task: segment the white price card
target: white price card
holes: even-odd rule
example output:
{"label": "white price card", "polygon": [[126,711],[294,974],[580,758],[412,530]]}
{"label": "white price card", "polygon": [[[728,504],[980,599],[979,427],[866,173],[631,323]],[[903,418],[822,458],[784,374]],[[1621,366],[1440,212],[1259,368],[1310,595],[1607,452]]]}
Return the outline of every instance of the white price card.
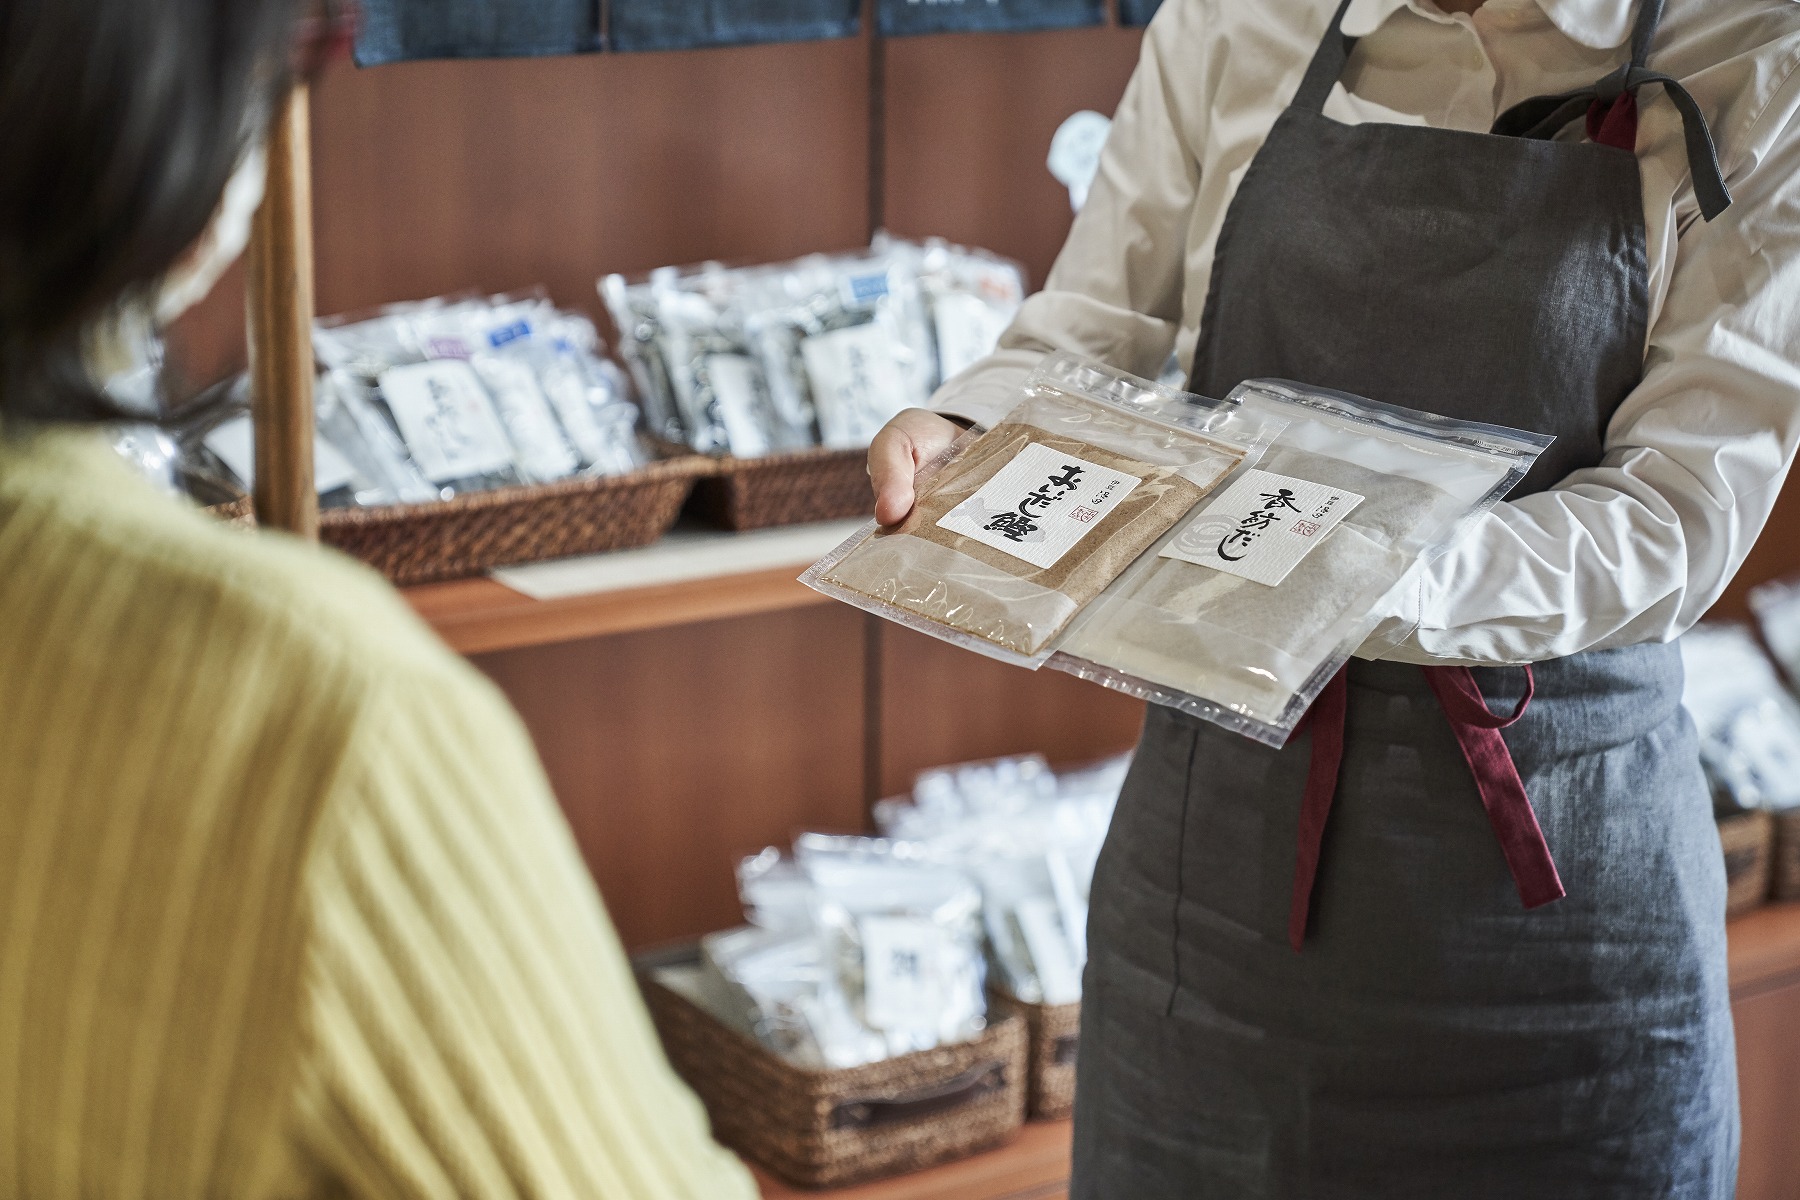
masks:
{"label": "white price card", "polygon": [[1244,473],[1162,550],[1161,556],[1212,568],[1270,586],[1278,585],[1307,554],[1321,544],[1334,527],[1365,498],[1356,493],[1254,468]]}
{"label": "white price card", "polygon": [[938,521],[940,527],[970,538],[1044,569],[1053,565],[1096,527],[1142,482],[1142,478],[1033,442],[968,498]]}
{"label": "white price card", "polygon": [[377,384],[419,469],[434,483],[506,470],[514,466],[510,445],[484,386],[466,361],[446,359],[394,367],[382,373]]}
{"label": "white price card", "polygon": [[885,327],[869,323],[806,338],[800,346],[816,409],[823,444],[831,449],[865,448],[886,422],[914,402]]}
{"label": "white price card", "polygon": [[864,1018],[872,1028],[885,1029],[933,1024],[944,1005],[942,971],[946,933],[932,923],[918,918],[869,916],[860,921],[864,961]]}

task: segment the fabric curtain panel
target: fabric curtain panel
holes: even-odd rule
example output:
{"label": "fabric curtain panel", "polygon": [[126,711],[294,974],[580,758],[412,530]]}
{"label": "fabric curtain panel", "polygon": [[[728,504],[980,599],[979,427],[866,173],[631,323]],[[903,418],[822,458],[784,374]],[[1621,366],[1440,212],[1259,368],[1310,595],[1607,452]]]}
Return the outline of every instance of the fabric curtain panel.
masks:
{"label": "fabric curtain panel", "polygon": [[860,31],[858,0],[609,0],[608,48],[619,51],[648,51],[852,37]]}
{"label": "fabric curtain panel", "polygon": [[361,16],[354,57],[360,67],[416,59],[558,55],[593,52],[601,49],[599,0],[361,0]]}
{"label": "fabric curtain panel", "polygon": [[880,32],[890,36],[968,31],[995,32],[1058,29],[1104,24],[1106,17],[1104,0],[877,0]]}
{"label": "fabric curtain panel", "polygon": [[1147,25],[1159,7],[1162,0],[1118,0],[1118,11],[1121,24],[1130,27],[1142,27]]}

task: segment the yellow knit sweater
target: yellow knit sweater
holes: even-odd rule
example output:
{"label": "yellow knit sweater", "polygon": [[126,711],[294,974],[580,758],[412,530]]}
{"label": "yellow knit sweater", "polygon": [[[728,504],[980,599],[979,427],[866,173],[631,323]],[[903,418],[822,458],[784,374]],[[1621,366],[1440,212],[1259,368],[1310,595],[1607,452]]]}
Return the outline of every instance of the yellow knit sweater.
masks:
{"label": "yellow knit sweater", "polygon": [[276,535],[232,531],[141,483],[92,436],[60,432],[0,441],[0,1197],[565,1197],[721,1200],[755,1195],[745,1170],[709,1140],[703,1111],[667,1067],[610,926],[519,722],[493,687],[436,641],[381,580],[337,555]]}

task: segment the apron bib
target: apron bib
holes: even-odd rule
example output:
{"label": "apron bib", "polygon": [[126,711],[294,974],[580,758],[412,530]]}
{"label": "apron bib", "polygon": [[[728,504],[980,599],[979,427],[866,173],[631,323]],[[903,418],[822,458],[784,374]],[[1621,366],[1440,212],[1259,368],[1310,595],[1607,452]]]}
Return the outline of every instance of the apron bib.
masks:
{"label": "apron bib", "polygon": [[[1674,645],[1640,645],[1512,669],[1451,670],[1355,660],[1281,751],[1154,705],[1093,881],[1076,1116],[1074,1200],[1233,1200],[1238,1197],[1731,1199],[1737,1152],[1736,1092],[1724,949],[1722,862]],[[1354,42],[1340,34],[1344,0],[1289,107],[1274,121],[1222,224],[1190,386],[1220,396],[1248,377],[1282,376],[1423,410],[1557,435],[1516,496],[1600,461],[1606,422],[1641,376],[1649,310],[1641,183],[1633,146],[1637,87],[1660,83],[1686,119],[1696,193],[1709,219],[1729,203],[1700,113],[1677,84],[1644,67],[1662,3],[1643,0],[1628,65],[1580,92],[1525,101],[1484,134],[1377,123],[1344,126],[1321,115]],[[1592,142],[1549,140],[1585,112]]]}

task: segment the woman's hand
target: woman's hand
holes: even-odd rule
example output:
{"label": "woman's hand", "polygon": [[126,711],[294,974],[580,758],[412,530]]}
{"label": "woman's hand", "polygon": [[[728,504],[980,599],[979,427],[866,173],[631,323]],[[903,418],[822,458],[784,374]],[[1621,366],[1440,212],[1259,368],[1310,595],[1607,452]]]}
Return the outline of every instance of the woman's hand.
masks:
{"label": "woman's hand", "polygon": [[913,482],[917,469],[946,450],[963,431],[963,427],[944,417],[925,409],[909,408],[896,415],[874,438],[869,449],[868,470],[876,497],[876,519],[884,526],[898,525],[911,512],[915,498]]}

